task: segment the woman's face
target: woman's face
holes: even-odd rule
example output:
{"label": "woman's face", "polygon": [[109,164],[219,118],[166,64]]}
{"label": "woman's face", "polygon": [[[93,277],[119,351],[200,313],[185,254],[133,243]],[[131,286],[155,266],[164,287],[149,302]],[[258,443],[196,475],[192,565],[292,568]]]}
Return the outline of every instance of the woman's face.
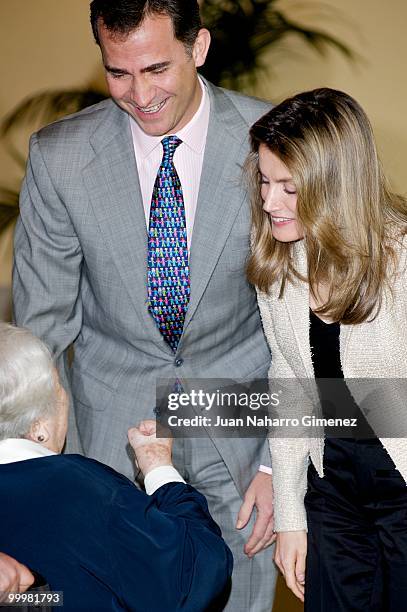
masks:
{"label": "woman's face", "polygon": [[300,229],[296,214],[297,202],[297,195],[295,186],[293,182],[292,177],[286,165],[280,160],[278,156],[271,152],[266,145],[261,144],[259,148],[259,168],[261,175],[261,195],[263,202],[263,210],[270,215],[272,223],[272,234],[275,239],[282,242],[289,242],[296,241],[303,238],[303,233]]}

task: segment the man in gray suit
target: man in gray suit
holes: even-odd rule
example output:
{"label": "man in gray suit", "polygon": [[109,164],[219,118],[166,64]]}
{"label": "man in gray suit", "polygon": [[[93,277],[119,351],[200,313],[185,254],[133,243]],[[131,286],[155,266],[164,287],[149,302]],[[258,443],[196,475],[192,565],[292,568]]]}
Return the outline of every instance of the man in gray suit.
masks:
{"label": "man in gray suit", "polygon": [[[21,198],[21,215],[15,235],[14,302],[16,323],[27,326],[46,341],[56,355],[61,374],[72,394],[75,416],[69,449],[74,451],[73,430],[77,425],[78,442],[86,455],[107,463],[132,478],[132,464],[125,450],[127,429],[138,419],[150,418],[154,414],[156,379],[226,378],[247,381],[266,377],[270,358],[262,330],[254,292],[245,279],[245,262],[249,247],[249,207],[240,172],[248,150],[248,128],[270,107],[261,101],[215,87],[197,76],[197,68],[204,63],[210,40],[209,32],[201,27],[198,5],[194,0],[94,0],[90,8],[95,41],[100,45],[108,85],[112,98],[44,128],[32,137],[28,165]],[[258,466],[271,464],[265,439],[208,438],[176,440],[173,459],[187,480],[207,496],[210,509],[234,555],[235,566],[232,591],[226,608],[234,612],[271,612],[275,575],[270,546],[273,536],[271,475]],[[164,337],[154,317],[151,289],[151,210],[157,205],[156,178],[168,134],[176,144],[173,160],[183,192],[181,222],[185,243],[183,276],[188,293],[179,336],[173,343]],[[67,368],[67,349],[73,343],[73,364]]]}

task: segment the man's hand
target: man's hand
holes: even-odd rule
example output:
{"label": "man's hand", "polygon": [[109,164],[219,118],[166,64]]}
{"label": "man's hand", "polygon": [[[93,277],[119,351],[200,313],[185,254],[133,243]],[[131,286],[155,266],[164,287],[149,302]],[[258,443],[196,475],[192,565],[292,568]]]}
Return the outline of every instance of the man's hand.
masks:
{"label": "man's hand", "polygon": [[172,439],[168,438],[163,438],[157,439],[156,434],[156,422],[153,420],[145,420],[140,423],[138,427],[135,427],[128,430],[128,439],[135,453],[138,465],[144,476],[153,469],[157,467],[172,465],[171,453],[172,447]]}
{"label": "man's hand", "polygon": [[8,592],[24,592],[34,583],[34,577],[28,569],[11,557],[3,553],[0,553],[0,602],[5,600]]}
{"label": "man's hand", "polygon": [[262,472],[258,472],[252,481],[246,492],[243,503],[239,511],[236,528],[240,529],[246,526],[252,514],[254,507],[256,507],[257,513],[255,524],[249,539],[245,544],[244,551],[251,559],[255,554],[271,545],[277,537],[273,531],[273,503],[272,476]]}
{"label": "man's hand", "polygon": [[290,531],[288,532],[281,532],[277,534],[277,541],[274,559],[276,564],[284,576],[287,585],[298,598],[303,602],[305,589],[305,572],[307,548],[307,536],[306,531]]}

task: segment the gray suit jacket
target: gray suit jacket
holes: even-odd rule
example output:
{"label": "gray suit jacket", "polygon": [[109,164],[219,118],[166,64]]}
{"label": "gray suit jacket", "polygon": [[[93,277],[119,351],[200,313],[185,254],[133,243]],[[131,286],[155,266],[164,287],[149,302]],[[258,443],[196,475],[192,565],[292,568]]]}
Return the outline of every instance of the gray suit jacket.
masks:
{"label": "gray suit jacket", "polygon": [[[44,339],[60,360],[66,361],[66,349],[73,342],[74,358],[68,375],[81,443],[86,454],[112,466],[127,475],[132,475],[132,465],[125,450],[127,428],[142,418],[152,417],[155,404],[155,384],[158,377],[254,379],[267,376],[270,354],[263,335],[254,291],[245,280],[244,267],[249,247],[249,208],[240,170],[248,151],[248,130],[250,125],[270,107],[266,103],[208,85],[211,107],[210,120],[190,254],[191,299],[181,340],[175,356],[164,341],[147,308],[147,232],[128,116],[110,99],[48,126],[32,137],[27,172],[21,195],[21,215],[15,234],[14,300],[15,317],[18,324],[27,326]],[[241,492],[246,488],[261,461],[269,461],[267,446],[262,439],[215,439],[215,444]]]}

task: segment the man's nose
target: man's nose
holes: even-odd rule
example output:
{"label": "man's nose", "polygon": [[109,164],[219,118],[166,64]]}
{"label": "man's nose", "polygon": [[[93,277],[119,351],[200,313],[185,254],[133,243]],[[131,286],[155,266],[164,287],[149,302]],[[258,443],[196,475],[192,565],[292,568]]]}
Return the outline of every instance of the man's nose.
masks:
{"label": "man's nose", "polygon": [[147,108],[153,104],[156,94],[156,88],[146,79],[142,78],[137,80],[133,79],[132,85],[130,93],[132,101],[140,108]]}

